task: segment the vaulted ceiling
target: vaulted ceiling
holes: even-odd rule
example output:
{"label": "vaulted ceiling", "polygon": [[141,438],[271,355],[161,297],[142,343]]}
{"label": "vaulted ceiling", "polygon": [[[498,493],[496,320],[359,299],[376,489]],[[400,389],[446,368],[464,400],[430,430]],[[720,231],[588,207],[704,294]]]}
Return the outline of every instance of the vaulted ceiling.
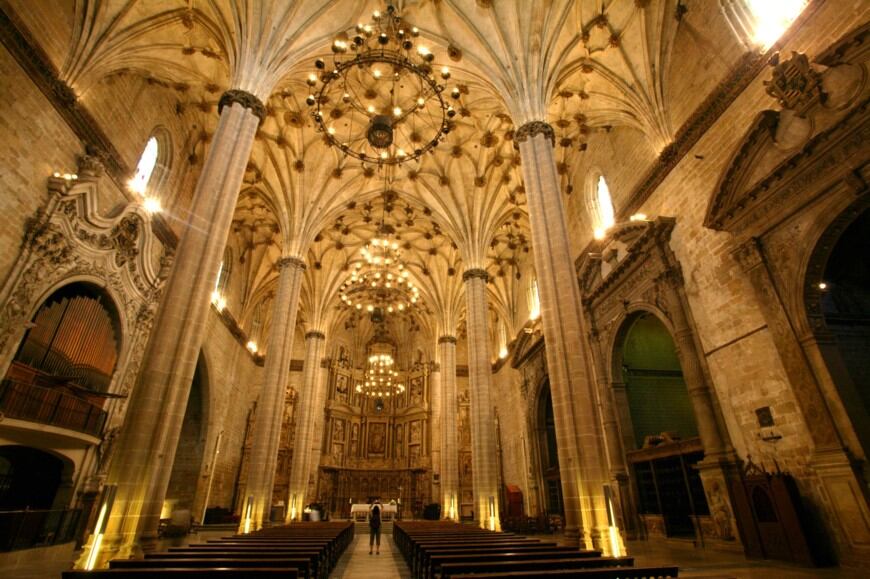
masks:
{"label": "vaulted ceiling", "polygon": [[556,129],[557,162],[566,193],[575,188],[591,136],[623,129],[653,157],[669,144],[691,110],[712,89],[739,54],[722,56],[734,44],[714,2],[692,3],[688,14],[679,0],[401,0],[394,3],[436,54],[435,64],[452,67],[450,86],[461,89],[451,132],[432,153],[388,171],[345,156],[318,133],[305,100],[309,93],[306,81],[317,57],[329,58],[334,36],[370,19],[371,11],[386,7],[383,1],[332,0],[58,0],[33,11],[30,0],[9,1],[55,64],[61,77],[82,99],[117,74],[140,77],[173,93],[176,113],[191,129],[185,141],[192,169],[199,170],[217,121],[216,103],[224,89],[239,88],[257,95],[266,104],[267,116],[258,133],[233,222],[233,242],[244,261],[244,319],[259,300],[268,299],[276,277],[273,264],[282,254],[303,256],[308,265],[300,313],[306,324],[323,329],[348,319],[336,309],[338,287],[382,219],[394,227],[413,276],[423,293],[427,311],[419,323],[432,332],[455,332],[462,315],[462,271],[481,267],[490,272],[493,309],[513,333],[524,323],[518,317],[531,264],[531,240],[519,156],[512,141],[515,128],[530,120],[546,119]]}

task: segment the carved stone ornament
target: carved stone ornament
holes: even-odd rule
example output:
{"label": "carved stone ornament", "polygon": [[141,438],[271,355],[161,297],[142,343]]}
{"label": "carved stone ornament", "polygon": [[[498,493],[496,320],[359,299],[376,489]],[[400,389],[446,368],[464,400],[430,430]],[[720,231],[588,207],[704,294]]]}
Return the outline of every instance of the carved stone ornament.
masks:
{"label": "carved stone ornament", "polygon": [[821,74],[812,68],[806,55],[801,53],[792,52],[792,57],[785,61],[780,61],[779,53],[771,59],[773,71],[771,80],[764,82],[767,93],[778,101],[783,108],[802,113],[818,102],[824,100],[824,94],[821,89]]}
{"label": "carved stone ornament", "polygon": [[484,269],[480,268],[472,268],[465,271],[462,278],[464,282],[477,278],[477,279],[481,279],[486,283],[489,279],[489,275]]}
{"label": "carved stone ornament", "polygon": [[322,332],[314,330],[305,333],[304,338],[305,340],[312,339],[316,339],[325,340],[326,335]]}
{"label": "carved stone ornament", "polygon": [[253,114],[259,118],[261,123],[266,118],[266,111],[265,107],[258,97],[246,91],[235,89],[230,89],[223,93],[218,104],[218,114],[220,114],[225,106],[230,106],[234,103],[238,103],[245,108],[250,110]]}
{"label": "carved stone ornament", "polygon": [[277,268],[280,270],[292,266],[304,271],[306,269],[306,265],[304,261],[298,257],[288,256],[279,259],[276,263]]}
{"label": "carved stone ornament", "polygon": [[450,343],[455,345],[457,343],[457,339],[455,336],[449,335],[443,335],[438,338],[438,342],[439,344],[446,343]]}
{"label": "carved stone ornament", "polygon": [[543,121],[531,121],[518,128],[514,136],[514,144],[517,149],[519,144],[540,134],[549,140],[552,146],[555,146],[555,131],[551,125]]}
{"label": "carved stone ornament", "polygon": [[[120,352],[110,392],[128,394],[136,379],[159,299],[173,255],[164,249],[161,256],[160,244],[150,227],[150,217],[139,204],[128,204],[112,217],[103,217],[98,206],[97,179],[83,177],[71,184],[60,178],[49,178],[49,200],[26,224],[20,252],[5,283],[0,290],[0,371],[4,372],[13,358],[30,320],[41,304],[54,290],[74,281],[90,281],[103,287],[117,307],[121,321]],[[127,401],[119,401],[111,410],[107,427],[119,422]]]}

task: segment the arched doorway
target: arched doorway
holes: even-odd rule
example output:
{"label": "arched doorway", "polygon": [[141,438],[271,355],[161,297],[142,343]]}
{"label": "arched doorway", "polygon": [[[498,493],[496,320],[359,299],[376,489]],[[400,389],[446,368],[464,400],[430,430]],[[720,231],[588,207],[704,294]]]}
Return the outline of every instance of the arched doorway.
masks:
{"label": "arched doorway", "polygon": [[556,434],[554,413],[549,382],[545,381],[539,394],[537,412],[537,437],[538,451],[543,487],[543,502],[546,514],[563,516],[564,510]]}
{"label": "arched doorway", "polygon": [[696,531],[695,518],[710,514],[698,470],[693,467],[705,457],[696,421],[674,341],[667,327],[653,314],[641,311],[634,314],[625,321],[618,335],[614,356],[614,387],[618,389],[615,397],[623,442],[632,472],[637,511],[649,535],[664,535],[670,537],[695,537]]}
{"label": "arched doorway", "polygon": [[16,550],[42,544],[49,544],[61,537],[69,541],[69,532],[76,526],[78,511],[67,511],[72,492],[73,463],[69,460],[32,447],[14,445],[0,446],[0,551]]}
{"label": "arched doorway", "polygon": [[193,517],[198,518],[199,514],[192,511],[198,487],[203,460],[207,426],[206,413],[207,374],[203,355],[199,355],[189,395],[164,505],[164,517],[170,515],[172,511],[183,510],[190,511]]}
{"label": "arched doorway", "polygon": [[[866,454],[870,454],[870,348],[870,264],[867,257],[870,253],[870,210],[864,210],[842,233],[828,254],[821,277],[811,270],[807,275],[815,278],[806,280],[807,285],[813,289],[812,295],[818,296],[825,327],[816,329],[819,347],[830,375],[842,399],[846,410]],[[815,252],[824,251],[827,241],[824,236]]]}

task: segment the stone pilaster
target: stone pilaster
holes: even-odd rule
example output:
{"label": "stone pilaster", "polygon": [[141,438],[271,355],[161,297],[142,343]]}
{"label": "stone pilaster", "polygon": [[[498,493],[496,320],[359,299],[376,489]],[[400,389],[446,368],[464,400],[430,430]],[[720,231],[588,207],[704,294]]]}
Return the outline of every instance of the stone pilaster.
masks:
{"label": "stone pilaster", "polygon": [[[311,449],[307,453],[305,470],[308,474],[307,480],[314,482],[307,487],[309,493],[316,492],[318,472],[324,443],[327,449],[331,448],[331,437],[324,442],[325,423],[329,420],[328,414],[325,410],[328,381],[328,368],[324,367],[320,359],[318,359],[318,368],[313,388],[314,400],[311,413],[312,417],[311,434],[312,440]],[[316,499],[315,494],[309,494],[311,502]],[[321,356],[324,351],[321,347]]]}
{"label": "stone pilaster", "polygon": [[308,470],[311,461],[310,456],[313,443],[315,418],[314,413],[323,411],[323,402],[318,408],[318,385],[320,374],[320,364],[325,342],[325,334],[317,331],[310,331],[305,334],[306,349],[303,370],[303,382],[299,397],[299,405],[296,411],[296,430],[294,439],[287,508],[287,520],[302,520],[302,514],[307,501],[308,482],[310,474]]}
{"label": "stone pilaster", "polygon": [[530,220],[534,258],[540,296],[542,321],[556,427],[567,535],[579,534],[583,546],[596,548],[610,554],[604,494],[604,486],[608,481],[603,448],[604,440],[595,406],[588,401],[595,400],[595,385],[587,374],[582,343],[580,295],[571,257],[569,239],[553,148],[553,129],[545,123],[536,121],[521,126],[517,131],[516,144],[520,152]]}
{"label": "stone pilaster", "polygon": [[[173,271],[166,285],[137,384],[132,393],[129,408],[106,484],[117,486],[117,492],[97,563],[102,566],[110,557],[126,558],[154,546],[162,506],[171,472],[196,363],[204,337],[210,304],[210,295],[220,265],[230,228],[236,202],[259,122],[256,113],[235,101],[230,101],[224,106],[193,196],[188,226],[182,234],[175,256]],[[250,103],[259,102],[253,95],[248,95]],[[83,562],[89,554],[89,546],[83,554]]]}
{"label": "stone pilaster", "polygon": [[[270,330],[268,354],[265,361],[265,380],[258,400],[256,421],[253,427],[251,453],[248,480],[243,494],[244,500],[240,532],[257,530],[269,522],[282,419],[294,337],[299,296],[305,269],[304,261],[295,257],[285,257],[278,261],[279,277]],[[250,518],[248,521],[248,504],[250,504]]]}
{"label": "stone pilaster", "polygon": [[491,374],[490,337],[488,329],[487,284],[488,275],[484,269],[469,269],[462,274],[466,289],[467,311],[467,332],[471,423],[472,437],[472,465],[475,517],[482,528],[499,528],[499,496],[494,416],[491,395]]}
{"label": "stone pilaster", "polygon": [[456,420],[457,415],[456,392],[456,337],[451,335],[443,335],[438,340],[438,356],[440,367],[442,398],[441,451],[441,479],[442,517],[458,521],[460,500],[459,493],[459,481],[457,427]]}

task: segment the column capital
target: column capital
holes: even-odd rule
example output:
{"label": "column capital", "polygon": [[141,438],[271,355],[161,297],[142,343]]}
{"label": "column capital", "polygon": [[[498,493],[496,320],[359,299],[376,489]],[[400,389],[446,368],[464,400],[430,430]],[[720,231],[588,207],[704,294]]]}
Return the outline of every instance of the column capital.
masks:
{"label": "column capital", "polygon": [[465,271],[462,277],[464,283],[474,278],[479,278],[486,282],[489,280],[489,275],[485,269],[479,268],[472,268]]}
{"label": "column capital", "polygon": [[237,102],[245,108],[250,110],[253,114],[259,118],[261,123],[265,119],[266,113],[265,107],[260,99],[254,95],[246,91],[237,89],[229,89],[223,93],[218,103],[218,114],[220,114],[225,106],[230,106]]}
{"label": "column capital", "polygon": [[312,339],[325,339],[326,335],[322,332],[316,330],[312,330],[305,333],[304,338],[305,340]]}
{"label": "column capital", "polygon": [[524,124],[517,129],[514,135],[514,146],[518,149],[518,144],[526,141],[540,134],[549,140],[552,146],[555,146],[555,132],[552,126],[548,123],[544,121],[531,121]]}
{"label": "column capital", "polygon": [[283,257],[277,260],[276,265],[279,270],[291,267],[295,267],[302,270],[306,270],[306,264],[301,258],[293,256],[286,256],[288,257]]}
{"label": "column capital", "polygon": [[456,336],[450,335],[443,335],[438,338],[438,342],[439,344],[446,343],[456,344],[457,340]]}

